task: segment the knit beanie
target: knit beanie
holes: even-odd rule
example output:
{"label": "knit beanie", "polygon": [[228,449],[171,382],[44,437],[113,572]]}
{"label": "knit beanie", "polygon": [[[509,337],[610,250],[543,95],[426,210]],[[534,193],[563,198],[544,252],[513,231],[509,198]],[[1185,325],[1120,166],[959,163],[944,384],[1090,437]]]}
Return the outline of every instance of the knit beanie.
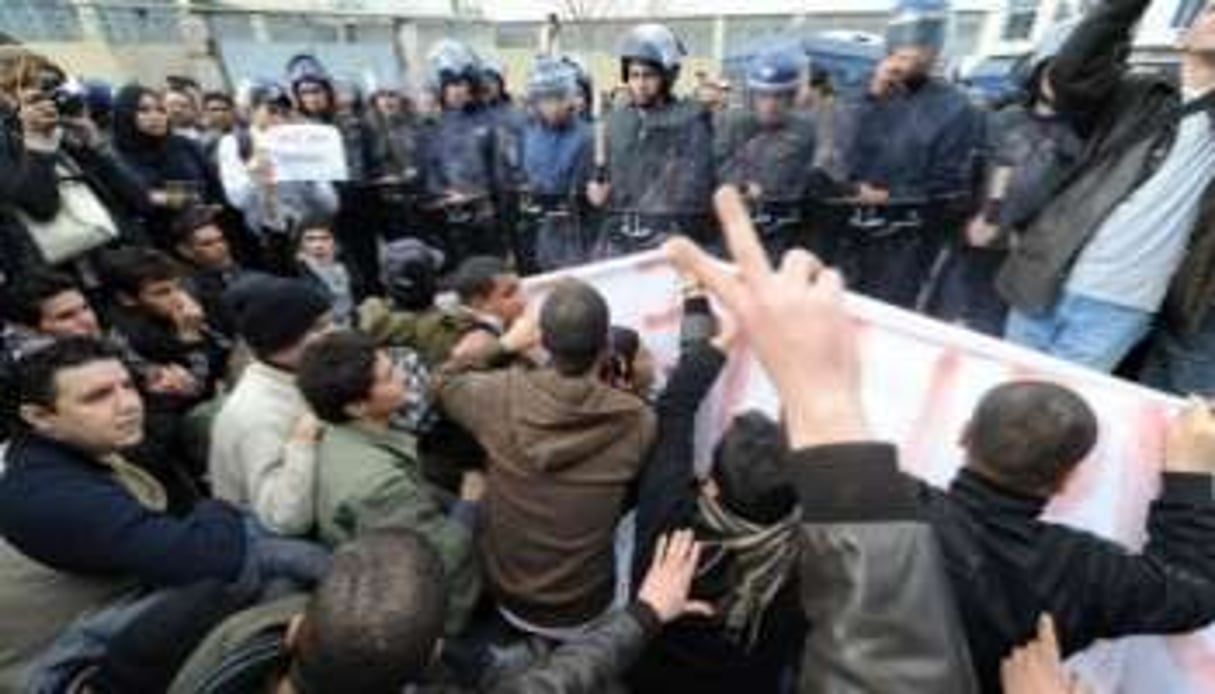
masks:
{"label": "knit beanie", "polygon": [[265,275],[258,275],[240,282],[228,290],[224,298],[236,318],[236,328],[258,358],[264,358],[294,345],[304,337],[322,315],[331,310],[331,300],[320,290],[304,280],[282,278]]}

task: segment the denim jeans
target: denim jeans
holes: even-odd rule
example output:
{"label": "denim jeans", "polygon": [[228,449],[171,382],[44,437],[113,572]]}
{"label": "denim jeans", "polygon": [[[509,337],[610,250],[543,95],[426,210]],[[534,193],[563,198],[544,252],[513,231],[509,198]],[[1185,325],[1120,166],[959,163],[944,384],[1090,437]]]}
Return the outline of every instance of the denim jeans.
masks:
{"label": "denim jeans", "polygon": [[1160,329],[1151,346],[1141,379],[1145,384],[1155,388],[1180,395],[1196,394],[1208,398],[1215,398],[1215,312],[1210,312],[1196,331],[1190,334],[1180,334],[1165,327]]}
{"label": "denim jeans", "polygon": [[56,694],[72,690],[72,683],[82,676],[84,672],[98,663],[104,654],[108,643],[114,636],[171,595],[171,589],[147,593],[132,593],[115,603],[82,618],[67,628],[39,657],[31,668],[25,689],[26,694]]}
{"label": "denim jeans", "polygon": [[1105,372],[1112,372],[1126,355],[1148,334],[1154,314],[1072,293],[1066,291],[1049,310],[1038,314],[1028,314],[1017,309],[1010,311],[1004,335],[1011,342],[1038,350],[1052,356]]}

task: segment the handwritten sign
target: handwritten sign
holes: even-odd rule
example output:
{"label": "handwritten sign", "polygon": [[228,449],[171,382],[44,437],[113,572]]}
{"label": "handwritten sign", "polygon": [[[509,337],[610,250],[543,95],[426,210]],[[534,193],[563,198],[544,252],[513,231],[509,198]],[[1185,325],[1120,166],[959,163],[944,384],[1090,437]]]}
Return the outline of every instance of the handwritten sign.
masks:
{"label": "handwritten sign", "polygon": [[345,150],[341,134],[336,127],[320,124],[288,124],[271,128],[259,137],[258,144],[270,157],[274,166],[276,180],[280,182],[315,181],[346,181],[349,177]]}

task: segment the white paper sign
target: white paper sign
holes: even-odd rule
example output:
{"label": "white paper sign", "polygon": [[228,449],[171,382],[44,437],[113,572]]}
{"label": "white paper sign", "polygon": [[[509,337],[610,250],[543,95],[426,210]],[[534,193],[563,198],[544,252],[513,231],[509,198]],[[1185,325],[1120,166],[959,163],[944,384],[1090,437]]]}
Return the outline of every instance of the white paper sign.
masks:
{"label": "white paper sign", "polygon": [[316,181],[347,181],[349,176],[343,140],[338,129],[330,125],[318,124],[286,124],[271,128],[259,136],[258,144],[270,157],[274,166],[276,181],[283,182]]}

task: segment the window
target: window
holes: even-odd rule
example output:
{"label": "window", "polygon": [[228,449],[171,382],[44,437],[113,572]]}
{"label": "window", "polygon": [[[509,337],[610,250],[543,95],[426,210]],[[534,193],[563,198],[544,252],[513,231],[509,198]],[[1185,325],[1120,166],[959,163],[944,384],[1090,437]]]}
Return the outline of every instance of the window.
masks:
{"label": "window", "polygon": [[109,43],[120,44],[151,43],[176,43],[181,41],[181,14],[177,8],[162,0],[163,7],[148,6],[132,8],[106,7],[98,7],[97,11],[103,33]]}
{"label": "window", "polygon": [[1187,27],[1198,14],[1207,0],[1181,0],[1174,16],[1172,26],[1178,28]]}
{"label": "window", "polygon": [[272,41],[284,42],[325,43],[335,43],[339,41],[340,34],[337,25],[323,24],[304,17],[280,16],[271,16],[266,18],[266,27]]}
{"label": "window", "polygon": [[79,40],[82,35],[81,25],[76,10],[70,0],[0,0],[0,29],[14,38],[23,41],[68,41]]}

